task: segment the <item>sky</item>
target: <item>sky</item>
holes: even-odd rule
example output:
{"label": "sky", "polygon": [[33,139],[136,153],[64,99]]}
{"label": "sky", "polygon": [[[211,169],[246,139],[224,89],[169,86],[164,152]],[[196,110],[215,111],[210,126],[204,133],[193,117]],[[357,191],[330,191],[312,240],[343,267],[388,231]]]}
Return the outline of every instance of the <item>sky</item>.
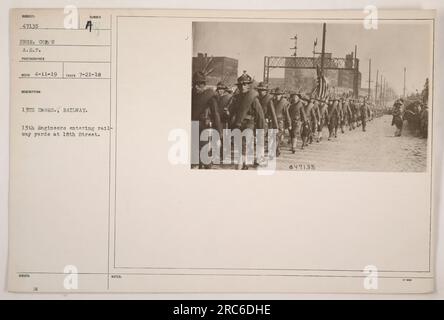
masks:
{"label": "sky", "polygon": [[[372,59],[372,88],[374,88],[377,68],[397,94],[403,94],[404,68],[406,68],[406,93],[421,91],[427,77],[431,78],[433,48],[432,44],[433,28],[430,21],[379,21],[378,29],[367,30],[361,22],[346,23],[342,22],[327,22],[326,41],[326,52],[331,52],[334,57],[345,58],[345,55],[354,51],[355,45],[358,47],[357,56],[360,61],[360,70],[362,74],[362,87],[368,87],[369,70],[369,59]],[[262,80],[264,56],[289,56],[295,51],[290,49],[294,44],[294,40],[289,39],[298,36],[297,55],[302,56],[312,57],[314,39],[318,39],[317,51],[321,51],[322,35],[322,23],[241,22],[194,22],[193,27],[193,57],[199,52],[206,53],[210,56],[224,56],[238,59],[239,63],[238,72],[246,71],[257,80]],[[278,70],[273,70],[269,77],[283,77],[283,73]]]}

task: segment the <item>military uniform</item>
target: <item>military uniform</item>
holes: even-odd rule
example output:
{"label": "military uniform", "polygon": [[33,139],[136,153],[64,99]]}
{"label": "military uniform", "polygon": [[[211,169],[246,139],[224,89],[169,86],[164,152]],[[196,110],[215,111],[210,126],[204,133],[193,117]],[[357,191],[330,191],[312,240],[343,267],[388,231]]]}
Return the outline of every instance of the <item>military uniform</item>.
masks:
{"label": "military uniform", "polygon": [[303,110],[304,106],[302,101],[299,96],[295,102],[291,103],[288,109],[290,120],[291,126],[290,124],[290,128],[291,150],[294,154],[297,146],[297,140],[301,133],[301,128],[303,117]]}
{"label": "military uniform", "polygon": [[312,143],[314,139],[317,134],[318,119],[317,106],[317,102],[313,98],[308,105],[309,111],[307,114],[309,118],[310,128],[311,133],[310,140],[309,142]]}
{"label": "military uniform", "polygon": [[[274,92],[275,97],[273,100],[276,116],[277,124],[277,128],[278,132],[277,135],[276,156],[280,156],[280,148],[283,141],[284,137],[285,130],[287,125],[290,125],[290,117],[288,111],[289,103],[287,99],[283,97],[283,92],[277,87]],[[280,100],[276,99],[280,94],[281,96]]]}
{"label": "military uniform", "polygon": [[233,105],[231,109],[234,114],[232,120],[231,125],[233,129],[238,129],[242,130],[249,129],[255,130],[256,129],[263,129],[265,124],[265,119],[262,107],[259,101],[257,92],[255,90],[251,90],[246,93],[238,93],[233,99]]}
{"label": "military uniform", "polygon": [[328,123],[328,104],[326,100],[324,103],[323,101],[319,107],[319,117],[318,136],[319,140],[322,140],[323,136],[323,130],[324,126]]}
{"label": "military uniform", "polygon": [[352,129],[352,113],[350,103],[348,99],[345,99],[343,102],[344,123],[344,125],[348,125],[350,132]]}
{"label": "military uniform", "polygon": [[403,127],[403,104],[401,100],[397,100],[394,105],[392,113],[393,116],[392,121],[392,126],[395,125],[397,129],[396,130],[394,135],[398,137],[401,136]]}
{"label": "military uniform", "polygon": [[[206,82],[206,78],[204,74],[200,72],[198,72],[193,75],[193,84],[201,84],[203,88],[198,90],[195,86],[192,89],[192,108],[191,120],[199,123],[199,141],[194,141],[191,143],[198,143],[199,155],[194,155],[192,158],[196,160],[199,156],[199,168],[207,167],[211,165],[204,166],[200,160],[200,150],[205,143],[200,141],[200,135],[204,129],[212,128],[218,131],[221,137],[222,129],[216,95],[212,89],[203,87]],[[193,147],[192,150],[196,150]]]}
{"label": "military uniform", "polygon": [[318,101],[314,100],[313,105],[313,111],[315,116],[312,120],[313,134],[316,138],[316,142],[319,142],[320,140],[320,131],[323,129],[320,129],[321,121],[321,113]]}
{"label": "military uniform", "polygon": [[425,105],[421,112],[420,117],[420,133],[424,139],[428,137],[428,109]]}
{"label": "military uniform", "polygon": [[216,95],[212,89],[207,89],[202,92],[197,92],[193,89],[192,96],[192,121],[198,121],[200,131],[210,128],[215,128],[221,135],[222,129]]}
{"label": "military uniform", "polygon": [[355,102],[356,118],[356,126],[359,127],[361,126],[361,103],[358,101]]}
{"label": "military uniform", "polygon": [[313,141],[313,135],[314,131],[317,131],[317,120],[314,108],[314,100],[304,99],[308,102],[304,104],[302,115],[303,118],[302,123],[301,135],[302,141],[302,148],[303,148]]}
{"label": "military uniform", "polygon": [[350,126],[351,130],[354,130],[357,124],[356,122],[357,120],[357,107],[354,100],[351,100],[350,103]]}
{"label": "military uniform", "polygon": [[[263,110],[258,98],[258,93],[255,89],[248,88],[247,92],[240,90],[234,97],[231,109],[233,114],[232,118],[231,127],[234,129],[239,129],[242,131],[246,129],[250,129],[254,131],[257,129],[264,129],[265,121]],[[242,156],[239,162],[238,169],[248,169],[248,165],[246,163],[246,157],[247,147],[245,139],[242,139]],[[240,78],[239,76],[237,85],[241,87],[244,85],[250,85],[252,82],[252,78],[245,73]]]}
{"label": "military uniform", "polygon": [[344,100],[340,99],[338,101],[338,126],[340,127],[341,131],[341,133],[345,133],[344,132],[345,114],[343,106],[343,101]]}
{"label": "military uniform", "polygon": [[230,123],[230,114],[229,110],[233,100],[233,96],[229,91],[228,87],[227,87],[224,83],[220,82],[217,84],[216,91],[222,93],[218,93],[217,96],[218,111],[220,116],[221,124],[222,128],[225,129],[229,129]]}
{"label": "military uniform", "polygon": [[338,123],[339,119],[338,106],[338,101],[339,100],[335,99],[331,101],[331,102],[328,109],[328,120],[329,126],[328,124],[329,134],[329,138],[327,139],[331,140],[332,137],[337,137]]}
{"label": "military uniform", "polygon": [[279,127],[278,126],[275,109],[273,101],[273,95],[269,93],[269,91],[268,87],[264,82],[260,82],[257,88],[255,89],[259,92],[265,92],[265,94],[261,95],[260,93],[259,98],[259,100],[262,107],[265,119],[265,128],[266,130],[271,129],[276,129]]}
{"label": "military uniform", "polygon": [[366,101],[364,101],[361,106],[360,111],[361,115],[361,119],[362,131],[366,132],[366,125],[368,117],[368,106]]}

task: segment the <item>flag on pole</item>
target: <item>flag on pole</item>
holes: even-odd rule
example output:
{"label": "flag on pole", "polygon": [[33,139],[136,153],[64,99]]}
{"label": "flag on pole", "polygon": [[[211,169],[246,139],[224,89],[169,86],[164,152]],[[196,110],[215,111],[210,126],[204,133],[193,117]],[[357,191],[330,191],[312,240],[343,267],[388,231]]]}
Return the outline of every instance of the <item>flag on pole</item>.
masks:
{"label": "flag on pole", "polygon": [[324,100],[327,96],[328,90],[328,85],[327,81],[325,77],[322,73],[318,65],[317,67],[317,74],[316,85],[314,89],[311,94],[313,96],[320,100]]}

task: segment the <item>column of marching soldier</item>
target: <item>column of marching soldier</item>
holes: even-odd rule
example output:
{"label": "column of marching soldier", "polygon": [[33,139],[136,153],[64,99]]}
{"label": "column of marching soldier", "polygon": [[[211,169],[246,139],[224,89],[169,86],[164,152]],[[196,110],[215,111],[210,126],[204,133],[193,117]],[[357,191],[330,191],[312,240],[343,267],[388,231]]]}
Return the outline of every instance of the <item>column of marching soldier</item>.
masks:
{"label": "column of marching soldier", "polygon": [[[210,128],[217,129],[222,137],[222,129],[238,129],[242,131],[246,129],[277,129],[275,157],[280,156],[285,134],[288,129],[290,149],[292,153],[296,153],[298,139],[301,139],[301,150],[315,142],[319,143],[323,138],[323,128],[328,127],[328,140],[336,138],[339,130],[344,134],[347,126],[350,131],[360,127],[365,133],[368,121],[381,114],[379,110],[375,110],[365,98],[353,99],[346,96],[338,97],[330,97],[320,100],[314,97],[298,92],[285,92],[278,88],[271,90],[266,83],[262,82],[252,88],[253,79],[246,72],[238,78],[234,92],[225,83],[219,82],[215,90],[206,86],[206,74],[197,71],[193,76],[192,101],[192,121],[198,121],[200,131]],[[238,169],[249,169],[245,162],[239,162]],[[211,166],[201,164],[199,168],[210,168]],[[255,165],[260,164],[258,159]],[[270,153],[269,158],[274,157]]]}

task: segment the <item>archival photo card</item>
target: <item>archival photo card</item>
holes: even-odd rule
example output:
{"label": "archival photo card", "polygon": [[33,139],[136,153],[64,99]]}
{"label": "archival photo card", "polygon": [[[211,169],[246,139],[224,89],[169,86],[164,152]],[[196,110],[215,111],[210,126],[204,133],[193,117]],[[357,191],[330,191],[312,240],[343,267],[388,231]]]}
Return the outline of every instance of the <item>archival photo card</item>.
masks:
{"label": "archival photo card", "polygon": [[434,49],[435,11],[377,11],[377,15],[360,11],[242,11],[115,9],[79,9],[75,7],[50,9],[13,9],[10,14],[10,116],[9,259],[8,291],[16,292],[287,293],[420,293],[433,292],[435,279],[435,211],[437,198],[435,182],[439,137],[436,133],[438,112],[434,105]]}

